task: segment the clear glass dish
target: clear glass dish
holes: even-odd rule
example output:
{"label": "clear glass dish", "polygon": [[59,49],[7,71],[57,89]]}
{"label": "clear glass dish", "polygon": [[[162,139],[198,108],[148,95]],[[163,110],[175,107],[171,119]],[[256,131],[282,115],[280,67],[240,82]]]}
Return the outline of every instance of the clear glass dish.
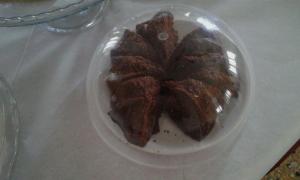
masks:
{"label": "clear glass dish", "polygon": [[[236,34],[222,21],[216,17],[202,10],[192,7],[181,5],[167,5],[160,8],[149,10],[131,18],[127,21],[120,25],[115,27],[100,43],[95,53],[90,65],[87,77],[87,97],[90,114],[90,118],[98,134],[107,145],[120,154],[129,159],[140,164],[161,168],[173,168],[192,164],[196,162],[200,163],[216,157],[232,147],[246,121],[244,115],[251,100],[251,94],[253,94],[253,77],[250,60],[247,52],[243,44]],[[179,42],[187,34],[199,27],[203,27],[209,32],[215,34],[217,38],[217,42],[224,50],[229,71],[239,80],[239,94],[238,98],[229,103],[227,108],[221,109],[216,109],[218,116],[216,124],[208,136],[199,142],[194,140],[187,136],[172,122],[168,116],[162,115],[159,120],[160,132],[152,137],[145,147],[138,147],[128,142],[118,125],[112,121],[108,113],[112,109],[111,104],[111,95],[106,83],[111,65],[111,50],[116,48],[126,29],[135,30],[135,26],[150,19],[159,11],[168,11],[172,13],[174,17],[174,27],[178,32]]]}
{"label": "clear glass dish", "polygon": [[[42,23],[53,22],[51,30],[60,29],[69,29],[84,25],[89,26],[94,23],[95,19],[99,18],[102,14],[109,1],[110,0],[17,0],[13,1],[7,0],[9,1],[0,1],[0,27],[8,27],[30,25]],[[61,22],[57,21],[62,19],[65,20]]]}
{"label": "clear glass dish", "polygon": [[0,180],[8,180],[10,176],[11,169],[12,169],[16,154],[17,150],[17,145],[19,126],[18,112],[16,102],[12,94],[8,84],[0,74]]}

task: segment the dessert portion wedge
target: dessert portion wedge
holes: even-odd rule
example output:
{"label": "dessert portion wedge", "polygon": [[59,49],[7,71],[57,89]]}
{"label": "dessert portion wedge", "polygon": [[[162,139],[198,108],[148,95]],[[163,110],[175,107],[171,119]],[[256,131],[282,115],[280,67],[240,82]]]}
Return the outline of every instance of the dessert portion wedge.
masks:
{"label": "dessert portion wedge", "polygon": [[165,83],[165,86],[168,90],[170,95],[165,105],[166,110],[171,118],[183,132],[192,138],[199,141],[205,137],[211,130],[214,126],[217,115],[215,102],[214,97],[204,83],[200,81],[195,80],[191,79],[180,81],[169,81]]}
{"label": "dessert portion wedge", "polygon": [[167,67],[170,63],[171,57],[175,48],[176,48],[178,39],[178,35],[177,31],[173,28],[174,22],[174,18],[173,16],[170,12],[164,11],[157,13],[152,19],[143,23],[137,25],[136,28],[137,33],[144,37],[152,46],[156,52],[159,59],[158,63],[162,65],[163,67]]}
{"label": "dessert portion wedge", "polygon": [[145,146],[148,141],[152,135],[158,131],[157,123],[161,113],[161,109],[159,99],[160,86],[157,80],[149,76],[144,76],[124,81],[120,83],[116,86],[112,95],[111,100],[112,111],[108,112],[114,122],[119,125],[123,132],[127,140],[133,144],[140,146]]}
{"label": "dessert portion wedge", "polygon": [[141,56],[152,61],[157,61],[156,54],[153,49],[146,41],[144,38],[135,32],[129,30],[125,30],[125,31],[122,38],[119,43],[118,46],[111,51],[111,57],[120,56]]}

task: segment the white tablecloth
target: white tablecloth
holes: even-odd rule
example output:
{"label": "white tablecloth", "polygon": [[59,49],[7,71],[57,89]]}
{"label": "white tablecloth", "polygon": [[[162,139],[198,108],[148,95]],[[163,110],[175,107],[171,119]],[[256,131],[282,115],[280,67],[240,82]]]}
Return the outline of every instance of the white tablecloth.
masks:
{"label": "white tablecloth", "polygon": [[15,180],[139,180],[197,180],[201,179],[222,180],[255,180],[261,178],[300,136],[300,85],[299,81],[300,77],[300,1],[296,0],[199,0],[184,1],[184,3],[199,7],[214,13],[228,23],[240,36],[246,45],[253,59],[254,73],[256,77],[255,89],[256,93],[253,105],[247,116],[248,121],[238,141],[228,155],[214,163],[204,166],[196,166],[172,170],[161,170],[140,166],[118,155],[103,143],[89,121],[85,91],[85,78],[93,52],[104,35],[117,23],[121,22],[139,11],[160,3],[170,3],[176,1],[113,0],[111,9],[103,21],[88,31],[66,34],[56,34],[47,31],[43,25],[14,28],[0,28],[0,72],[4,74],[11,84],[18,102],[21,115],[20,147],[12,177]]}

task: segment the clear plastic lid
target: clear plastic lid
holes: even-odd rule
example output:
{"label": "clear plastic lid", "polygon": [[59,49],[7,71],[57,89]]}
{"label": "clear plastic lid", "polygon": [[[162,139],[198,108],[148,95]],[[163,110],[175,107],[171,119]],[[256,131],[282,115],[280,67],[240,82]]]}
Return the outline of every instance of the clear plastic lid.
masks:
{"label": "clear plastic lid", "polygon": [[[249,68],[249,59],[242,44],[235,34],[220,20],[204,11],[195,8],[178,5],[171,5],[145,12],[132,18],[123,24],[114,28],[101,43],[94,56],[89,70],[87,82],[87,94],[92,122],[98,133],[109,146],[130,159],[143,164],[167,167],[171,167],[189,163],[188,159],[193,158],[192,154],[201,154],[202,160],[212,157],[218,152],[224,151],[232,142],[237,135],[245,121],[242,116],[250,97],[251,87],[251,79]],[[172,161],[164,159],[172,157]]]}

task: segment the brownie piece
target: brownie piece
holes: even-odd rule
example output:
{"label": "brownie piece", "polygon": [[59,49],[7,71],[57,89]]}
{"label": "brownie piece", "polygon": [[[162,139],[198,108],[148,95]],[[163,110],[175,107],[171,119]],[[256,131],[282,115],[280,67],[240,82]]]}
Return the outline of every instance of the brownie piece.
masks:
{"label": "brownie piece", "polygon": [[138,99],[128,100],[126,106],[118,107],[112,105],[112,110],[109,114],[114,122],[119,125],[123,132],[126,138],[130,143],[143,147],[145,146],[153,134],[157,133],[157,129],[155,129],[156,125],[158,122],[159,115],[160,113],[158,108],[154,101],[148,101],[142,98]]}
{"label": "brownie piece", "polygon": [[155,64],[151,61],[142,57],[143,56],[114,56],[116,57],[112,57],[111,62],[112,60],[112,66],[110,70],[110,73],[107,78],[107,84],[113,94],[117,86],[124,81],[135,78],[145,76],[150,76],[154,77],[158,79],[162,78],[164,76],[164,72],[162,68]]}
{"label": "brownie piece", "polygon": [[120,82],[117,88],[115,89],[114,94],[116,97],[117,98],[126,98],[141,97],[148,98],[148,94],[150,99],[152,95],[158,95],[160,90],[160,88],[159,81],[150,76],[144,76],[142,77],[138,77],[129,79],[125,81]]}
{"label": "brownie piece", "polygon": [[219,71],[226,71],[228,65],[227,64],[227,60],[223,57],[225,56],[218,54],[220,53],[208,53],[210,54],[206,54],[197,56],[183,56],[175,62],[171,66],[168,71],[168,76],[170,79],[181,80],[187,78],[191,74],[199,71],[206,68],[213,68]]}
{"label": "brownie piece", "polygon": [[[181,104],[179,100],[176,97],[174,92],[170,93],[166,94],[168,95],[164,97],[164,102],[163,107],[165,112],[167,112],[167,113],[172,120],[177,120],[174,122],[180,122],[182,121],[184,117],[188,117],[189,116],[188,111],[184,110],[183,104]],[[175,123],[179,126],[181,125],[179,123]],[[166,85],[168,85],[169,86],[167,82]]]}
{"label": "brownie piece", "polygon": [[210,31],[206,28],[204,26],[200,26],[202,27],[199,27],[194,30],[188,34],[184,37],[184,40],[197,39],[207,38],[210,39],[215,40],[213,41],[217,40],[217,39],[214,32],[211,29]]}
{"label": "brownie piece", "polygon": [[152,134],[157,132],[158,120],[161,113],[161,109],[159,99],[160,86],[158,81],[153,78],[149,76],[144,77],[139,77],[122,82],[118,84],[114,91],[112,95],[111,102],[112,110],[109,114],[115,123],[119,125],[128,141],[134,144],[142,147],[146,145],[150,138]]}
{"label": "brownie piece", "polygon": [[145,75],[150,75],[154,77],[159,78],[163,77],[163,69],[159,66],[155,64],[149,60],[144,58],[141,56],[115,56],[117,57],[113,57],[112,60],[113,64],[112,65],[111,72],[124,75],[132,73],[141,73]]}
{"label": "brownie piece", "polygon": [[166,109],[169,115],[183,132],[192,138],[199,141],[205,137],[211,130],[214,126],[217,115],[216,109],[216,105],[213,100],[214,98],[211,94],[207,88],[205,84],[200,81],[195,80],[191,79],[180,81],[169,81],[165,82],[165,86],[167,87],[170,92],[170,96],[167,102],[168,104]]}
{"label": "brownie piece", "polygon": [[145,41],[143,37],[136,33],[129,30],[125,30],[123,36],[118,45],[115,49],[111,50],[111,57],[118,56],[141,56],[152,61],[157,61],[156,54],[151,46]]}
{"label": "brownie piece", "polygon": [[115,90],[118,88],[119,84],[128,80],[133,79],[138,77],[142,77],[145,76],[145,73],[130,73],[123,75],[124,74],[119,74],[111,72],[112,73],[109,73],[106,79],[106,83],[111,92],[111,94],[114,94]]}
{"label": "brownie piece", "polygon": [[200,27],[185,36],[176,48],[172,56],[172,61],[176,61],[182,57],[183,56],[200,56],[204,54],[211,53],[217,53],[221,56],[224,54],[223,49],[218,41],[215,37],[213,33],[209,32],[205,29],[202,27]]}
{"label": "brownie piece", "polygon": [[193,79],[200,80],[208,84],[217,88],[223,93],[227,93],[228,90],[233,97],[238,97],[239,85],[238,79],[236,79],[236,77],[231,76],[227,73],[223,71],[221,71],[215,68],[204,68],[199,71],[191,74],[188,77]]}
{"label": "brownie piece", "polygon": [[[177,68],[171,73],[170,74],[169,79],[178,80],[192,79],[200,81],[206,85],[206,87],[212,95],[216,98],[219,105],[223,106],[226,102],[226,98],[237,97],[238,97],[239,85],[238,80],[233,78],[235,77],[230,76],[222,66],[218,66],[216,62],[213,62],[210,67],[203,66],[196,63],[185,63],[185,64],[181,66],[177,66]],[[225,97],[229,95],[230,92],[230,97]]]}
{"label": "brownie piece", "polygon": [[175,30],[173,26],[174,22],[174,18],[172,14],[169,12],[165,11],[161,11],[156,14],[152,19],[143,23],[137,25],[136,28],[137,33],[144,37],[152,46],[155,50],[158,55],[160,63],[163,67],[167,67],[168,66],[170,62],[170,58],[173,52],[176,47],[178,39],[178,34],[176,30]]}

